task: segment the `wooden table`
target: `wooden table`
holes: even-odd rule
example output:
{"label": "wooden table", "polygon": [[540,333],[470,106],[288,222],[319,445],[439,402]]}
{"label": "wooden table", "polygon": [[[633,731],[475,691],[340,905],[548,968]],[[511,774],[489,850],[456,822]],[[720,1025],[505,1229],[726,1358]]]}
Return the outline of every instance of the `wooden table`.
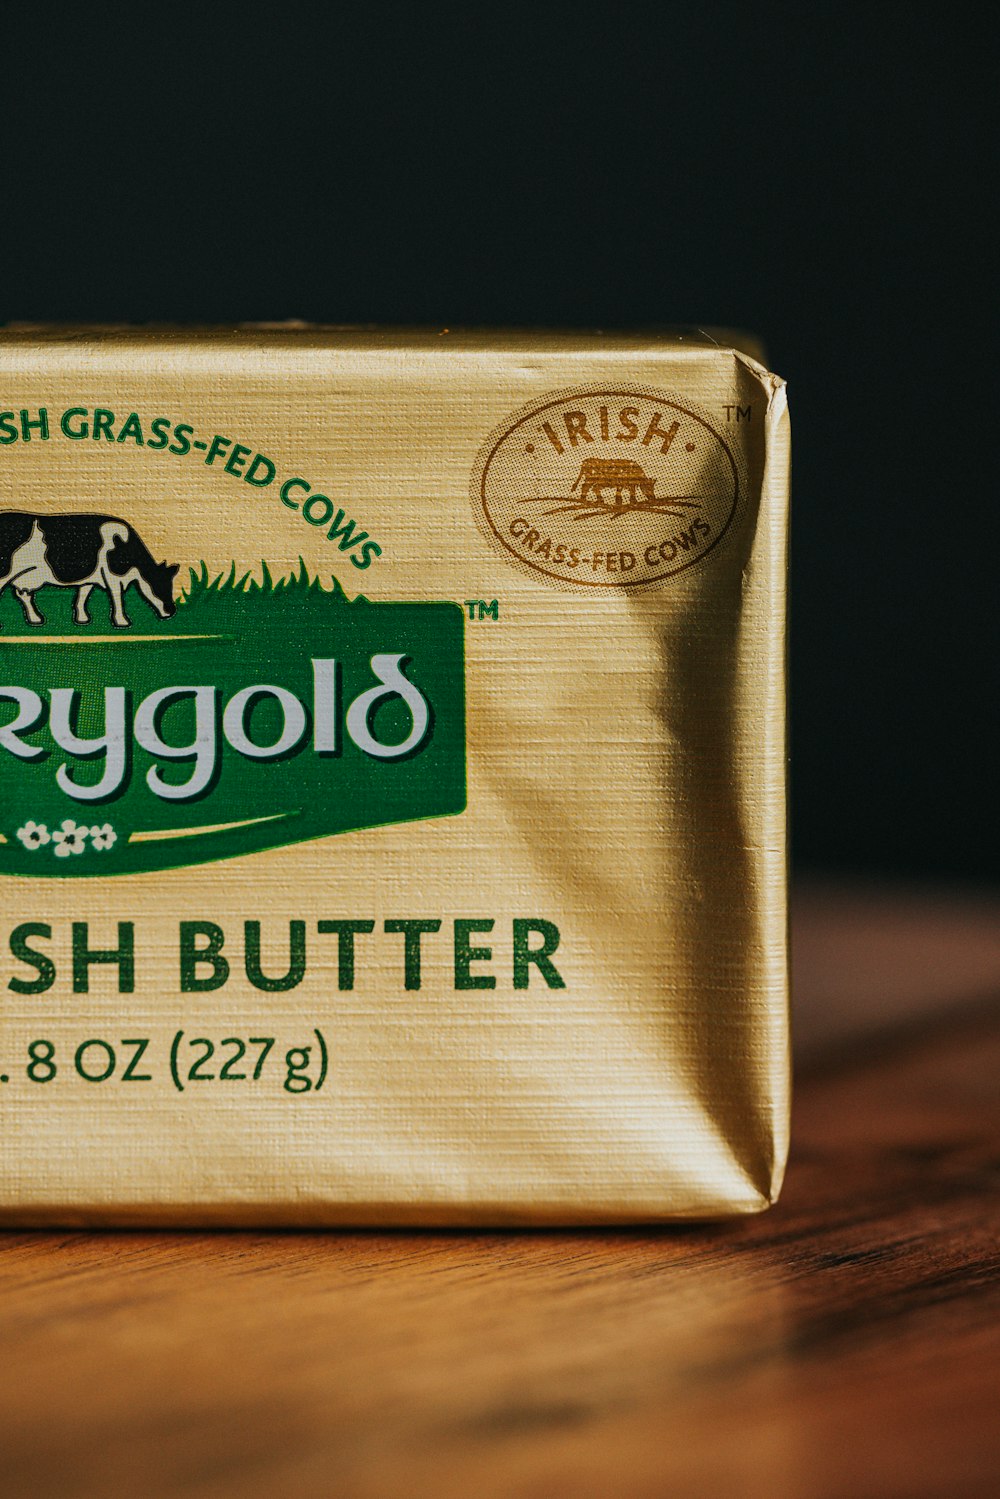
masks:
{"label": "wooden table", "polygon": [[730,1225],[657,1231],[508,1233],[174,1234],[21,1233],[0,1236],[0,1490],[3,1497],[348,1496],[352,1499],[608,1499],[690,1495],[746,1499],[1000,1495],[1000,923],[997,902],[815,889],[802,891],[796,911],[800,1069],[792,1164],[781,1205],[765,1217]]}

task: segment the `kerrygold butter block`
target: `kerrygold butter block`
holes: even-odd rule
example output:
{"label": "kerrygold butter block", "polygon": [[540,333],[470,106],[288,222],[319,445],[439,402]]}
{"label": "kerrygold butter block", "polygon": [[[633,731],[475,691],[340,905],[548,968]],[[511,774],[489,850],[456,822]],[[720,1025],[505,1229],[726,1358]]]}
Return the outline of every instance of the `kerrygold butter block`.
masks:
{"label": "kerrygold butter block", "polygon": [[784,387],[733,334],[622,336],[259,328],[189,332],[18,329],[0,332],[0,942],[0,1220],[20,1224],[573,1224],[758,1212],[776,1198],[786,1158],[788,1113],[784,757],[785,553],[789,439]]}

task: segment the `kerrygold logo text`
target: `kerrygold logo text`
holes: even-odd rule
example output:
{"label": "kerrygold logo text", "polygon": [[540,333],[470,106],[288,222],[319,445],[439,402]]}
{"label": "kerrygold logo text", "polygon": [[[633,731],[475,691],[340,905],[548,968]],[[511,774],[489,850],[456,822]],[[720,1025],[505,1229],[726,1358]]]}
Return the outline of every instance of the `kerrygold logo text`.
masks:
{"label": "kerrygold logo text", "polygon": [[100,517],[16,518],[22,529],[9,547],[12,588],[0,593],[0,876],[79,878],[134,874],[213,861],[368,827],[460,813],[465,807],[464,616],[456,602],[388,603],[349,598],[338,586],[324,587],[303,568],[291,578],[210,573],[206,565],[191,570],[178,595],[154,588],[156,567],[131,528],[115,520],[115,540],[103,534]]}
{"label": "kerrygold logo text", "polygon": [[[193,800],[206,792],[217,772],[221,739],[240,757],[257,761],[278,760],[307,745],[315,755],[338,756],[345,733],[363,754],[385,762],[416,754],[427,737],[431,716],[426,697],[403,673],[404,655],[388,653],[372,655],[370,666],[377,684],[357,695],[342,718],[338,711],[340,664],[336,658],[311,658],[313,685],[308,704],[287,687],[256,682],[241,688],[225,700],[221,689],[213,685],[165,685],[150,692],[133,712],[125,686],[105,686],[101,695],[102,732],[85,736],[74,731],[88,688],[54,687],[44,696],[31,687],[0,685],[0,705],[11,703],[17,708],[14,718],[0,726],[0,748],[23,761],[51,760],[53,746],[80,763],[100,759],[103,768],[96,782],[80,782],[68,760],[55,768],[55,783],[68,797],[85,802],[104,802],[124,788],[133,773],[135,747],[153,760],[144,776],[155,797],[173,801]],[[398,743],[386,742],[375,735],[374,724],[379,706],[392,696],[405,703],[410,715],[410,729]],[[278,729],[262,741],[252,731],[253,708],[267,698],[274,706]],[[191,733],[185,738],[168,737],[163,725],[170,709],[187,704]],[[181,763],[187,772],[180,781],[167,780],[163,768]]]}

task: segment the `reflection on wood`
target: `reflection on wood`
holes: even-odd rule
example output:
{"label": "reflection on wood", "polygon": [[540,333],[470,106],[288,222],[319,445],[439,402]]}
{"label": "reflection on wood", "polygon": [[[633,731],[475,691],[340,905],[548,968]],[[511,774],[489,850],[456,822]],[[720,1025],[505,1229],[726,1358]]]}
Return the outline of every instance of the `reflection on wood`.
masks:
{"label": "reflection on wood", "polygon": [[[993,1495],[1000,1462],[996,1393],[1000,1379],[1000,1015],[981,992],[934,1019],[882,1027],[877,1048],[843,1016],[835,1054],[816,1048],[798,1093],[792,1167],[780,1207],[755,1221],[655,1232],[236,1234],[8,1234],[0,1242],[0,1495],[32,1496],[339,1496],[453,1499],[652,1499],[656,1496],[828,1499],[846,1495]],[[815,907],[833,961],[842,953],[838,994],[864,992],[864,965],[845,925],[837,946],[834,901]],[[899,947],[893,983],[920,985],[918,935]]]}

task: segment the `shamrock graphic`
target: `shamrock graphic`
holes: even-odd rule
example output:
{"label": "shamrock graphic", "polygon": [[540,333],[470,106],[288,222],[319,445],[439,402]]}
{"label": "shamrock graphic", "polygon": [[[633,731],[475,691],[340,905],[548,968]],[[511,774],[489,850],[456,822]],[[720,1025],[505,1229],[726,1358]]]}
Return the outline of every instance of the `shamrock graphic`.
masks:
{"label": "shamrock graphic", "polygon": [[96,851],[105,851],[111,848],[117,840],[117,834],[110,823],[106,823],[100,826],[95,826],[90,829],[90,834],[92,846]]}
{"label": "shamrock graphic", "polygon": [[83,852],[89,829],[85,826],[79,826],[73,819],[66,819],[62,822],[61,829],[53,831],[52,837],[56,846],[54,852],[57,857],[67,857],[71,854],[79,854]]}
{"label": "shamrock graphic", "polygon": [[46,826],[29,819],[23,827],[19,828],[16,835],[26,849],[34,850],[50,842],[50,834]]}

